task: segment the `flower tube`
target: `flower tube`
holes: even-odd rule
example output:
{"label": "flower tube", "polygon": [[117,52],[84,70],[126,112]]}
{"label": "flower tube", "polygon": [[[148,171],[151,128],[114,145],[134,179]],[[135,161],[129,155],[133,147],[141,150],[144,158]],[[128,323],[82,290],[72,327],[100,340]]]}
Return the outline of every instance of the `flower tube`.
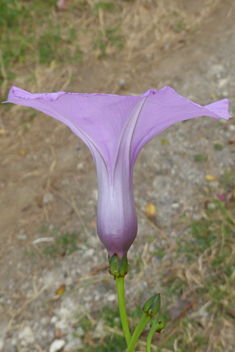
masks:
{"label": "flower tube", "polygon": [[165,87],[160,90],[150,90],[140,96],[124,96],[104,94],[87,94],[58,92],[54,93],[33,94],[13,86],[9,93],[7,102],[32,107],[53,117],[67,125],[78,137],[82,139],[91,151],[96,167],[98,179],[98,193],[97,228],[99,237],[111,256],[115,253],[122,257],[127,253],[137,234],[137,219],[134,201],[133,188],[133,169],[135,161],[142,147],[154,137],[167,128],[175,123],[199,116],[209,116],[216,119],[222,118],[227,119],[231,117],[228,112],[228,100],[224,99],[206,106],[201,106],[179,95],[171,87]]}

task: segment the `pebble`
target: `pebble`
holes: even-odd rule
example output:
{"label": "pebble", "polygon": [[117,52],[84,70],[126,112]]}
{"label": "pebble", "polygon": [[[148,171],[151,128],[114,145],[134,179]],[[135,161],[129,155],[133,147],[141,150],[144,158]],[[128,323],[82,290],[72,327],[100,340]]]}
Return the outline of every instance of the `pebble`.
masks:
{"label": "pebble", "polygon": [[98,190],[93,190],[93,194],[92,192],[94,200],[96,200],[97,202],[98,198]]}
{"label": "pebble", "polygon": [[0,338],[0,352],[3,348],[4,344],[4,342],[3,338]]}
{"label": "pebble", "polygon": [[59,329],[64,333],[66,332],[68,328],[68,324],[66,319],[64,318],[63,318],[60,320],[55,322],[55,328],[58,329]]}
{"label": "pebble", "polygon": [[85,332],[83,328],[82,327],[78,327],[76,330],[76,336],[81,337],[85,336]]}
{"label": "pebble", "polygon": [[72,286],[73,282],[73,279],[71,277],[67,277],[65,281],[66,286]]}
{"label": "pebble", "polygon": [[217,206],[213,203],[208,203],[207,208],[211,210],[214,210],[216,207]]}
{"label": "pebble", "polygon": [[149,253],[151,253],[151,254],[155,252],[156,250],[156,249],[155,245],[151,243],[149,247]]}
{"label": "pebble", "polygon": [[107,299],[109,302],[112,302],[116,300],[116,295],[114,294],[112,294],[108,296]]}
{"label": "pebble", "polygon": [[97,291],[94,296],[94,300],[97,301],[99,301],[101,297],[101,296]]}
{"label": "pebble", "polygon": [[51,319],[51,323],[54,324],[58,321],[58,317],[57,316],[53,316]]}
{"label": "pebble", "polygon": [[61,339],[57,339],[55,340],[54,340],[50,346],[49,351],[50,352],[58,352],[62,350],[62,349],[65,345],[65,340]]}
{"label": "pebble", "polygon": [[217,181],[213,181],[209,182],[208,186],[209,184],[209,187],[213,188],[217,188],[219,184]]}
{"label": "pebble", "polygon": [[114,323],[119,324],[120,322],[120,318],[119,317],[115,317],[114,319]]}
{"label": "pebble", "polygon": [[212,65],[209,70],[208,73],[211,75],[216,75],[222,73],[224,70],[224,66],[220,64],[214,64],[216,65]]}
{"label": "pebble", "polygon": [[228,92],[227,91],[223,91],[222,94],[223,97],[227,97],[228,96]]}
{"label": "pebble", "polygon": [[85,253],[85,257],[92,257],[94,255],[95,251],[93,248],[88,249]]}
{"label": "pebble", "polygon": [[46,338],[48,337],[48,333],[47,330],[42,330],[41,335],[40,333],[40,337],[45,339]]}
{"label": "pebble", "polygon": [[119,85],[121,89],[126,90],[128,87],[128,85],[125,79],[123,78],[122,77],[119,81]]}
{"label": "pebble", "polygon": [[69,180],[67,179],[63,179],[65,180],[62,180],[61,184],[62,182],[62,185],[69,185]]}
{"label": "pebble", "polygon": [[221,88],[225,86],[228,82],[228,78],[222,78],[224,79],[220,79],[218,83],[218,87]]}
{"label": "pebble", "polygon": [[42,317],[40,321],[40,325],[44,326],[45,325],[49,323],[49,318],[47,317]]}
{"label": "pebble", "polygon": [[235,131],[235,125],[234,124],[230,124],[229,127],[230,132],[231,131]]}
{"label": "pebble", "polygon": [[80,170],[84,168],[84,167],[83,163],[78,163],[76,167],[78,171],[79,170]]}
{"label": "pebble", "polygon": [[202,219],[202,215],[200,214],[193,214],[193,217],[192,217],[194,221],[198,221]]}
{"label": "pebble", "polygon": [[51,202],[52,201],[54,197],[53,194],[49,193],[47,193],[43,195],[43,204],[47,204]]}
{"label": "pebble", "polygon": [[93,334],[93,338],[99,338],[104,335],[105,331],[104,326],[104,322],[101,320],[100,319],[95,329]]}
{"label": "pebble", "polygon": [[77,337],[76,338],[72,338],[74,339],[72,340],[65,345],[65,350],[66,352],[75,351],[79,350],[84,349],[84,345],[81,339],[82,338]]}
{"label": "pebble", "polygon": [[18,336],[19,340],[21,340],[20,344],[23,346],[26,346],[34,343],[35,341],[35,339],[32,331],[30,327],[26,326],[23,330],[21,330]]}
{"label": "pebble", "polygon": [[219,118],[219,122],[222,124],[226,124],[228,121],[225,119],[221,118],[220,120]]}
{"label": "pebble", "polygon": [[174,203],[171,205],[172,209],[178,209],[180,206],[180,204],[178,203]]}
{"label": "pebble", "polygon": [[17,237],[17,239],[21,240],[25,240],[27,237],[27,235],[25,234],[18,234]]}

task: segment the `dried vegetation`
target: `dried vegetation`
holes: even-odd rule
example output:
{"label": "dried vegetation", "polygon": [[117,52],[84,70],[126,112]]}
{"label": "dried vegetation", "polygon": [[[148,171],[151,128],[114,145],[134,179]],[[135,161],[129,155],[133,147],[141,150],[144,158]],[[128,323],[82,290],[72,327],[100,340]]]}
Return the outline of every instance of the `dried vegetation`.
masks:
{"label": "dried vegetation", "polygon": [[[90,65],[96,61],[116,55],[127,71],[138,70],[139,62],[155,60],[169,49],[178,49],[187,42],[187,36],[190,32],[200,30],[200,23],[213,12],[221,1],[209,0],[201,2],[202,7],[184,6],[187,2],[164,0],[109,1],[77,0],[71,1],[60,11],[56,6],[56,1],[11,1],[3,0],[0,5],[0,10],[3,15],[0,21],[1,40],[0,47],[0,72],[2,101],[5,97],[9,86],[13,83],[32,92],[43,91],[69,90],[78,71],[78,65]],[[227,197],[224,201],[217,200],[218,196],[209,190],[205,195],[205,208],[199,221],[192,221],[183,217],[179,219],[179,230],[176,236],[169,237],[141,213],[149,227],[149,238],[140,257],[131,254],[131,265],[136,271],[131,270],[127,278],[127,286],[137,288],[143,277],[147,277],[149,292],[154,290],[155,280],[159,281],[162,288],[163,308],[162,312],[167,318],[168,324],[164,332],[156,337],[152,347],[154,351],[215,352],[234,351],[234,329],[235,269],[234,265],[235,243],[234,179],[233,174],[229,179],[221,180],[221,185]],[[42,143],[45,134],[35,128],[35,113],[14,107],[3,106],[0,122],[0,138],[1,149],[4,153],[1,163],[1,168],[16,160],[16,150],[21,158],[30,151],[30,145],[35,143],[37,149]],[[123,338],[116,312],[108,309],[84,314],[78,322],[86,332],[84,339],[86,351],[119,351],[116,346],[122,348]],[[46,173],[43,181],[47,190],[51,189],[53,171],[55,167],[54,148],[55,137],[47,136],[45,154],[50,150],[49,170],[41,169],[40,162],[36,169],[22,175],[20,180],[34,176],[39,179]],[[53,246],[47,245],[38,249],[37,254],[40,258],[65,250],[65,256],[77,249],[73,235],[63,235]],[[27,219],[22,219],[24,226],[37,226],[48,219],[47,209],[37,200],[40,211],[32,210]],[[100,319],[107,325],[106,333],[99,339],[90,337],[89,331]],[[81,222],[82,218],[71,197],[67,195],[65,200]],[[107,274],[95,277],[91,275],[87,282],[92,285],[107,280]],[[31,301],[26,301],[9,322],[9,331],[15,318],[25,310]],[[139,297],[136,289],[133,302],[128,301],[133,306],[148,297]],[[134,327],[139,311],[133,309],[130,324]],[[144,332],[139,343],[139,351],[144,351],[146,336]],[[30,138],[25,143],[25,136],[33,122],[34,128]],[[116,88],[112,86],[107,93],[116,92]],[[57,127],[63,139],[65,133]],[[214,204],[213,209],[208,209],[207,204]],[[17,116],[21,116],[20,124]],[[54,195],[58,194],[54,188]],[[154,240],[157,231],[158,237]]]}

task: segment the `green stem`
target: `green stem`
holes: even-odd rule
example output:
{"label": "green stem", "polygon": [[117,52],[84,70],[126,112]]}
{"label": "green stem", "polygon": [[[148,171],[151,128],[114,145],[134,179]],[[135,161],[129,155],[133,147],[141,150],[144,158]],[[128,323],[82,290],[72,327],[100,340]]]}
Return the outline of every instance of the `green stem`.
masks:
{"label": "green stem", "polygon": [[139,322],[132,336],[126,352],[134,352],[134,349],[137,342],[141,333],[147,324],[151,319],[152,318],[148,316],[144,313],[143,313]]}
{"label": "green stem", "polygon": [[146,351],[147,352],[151,352],[151,344],[152,338],[155,332],[154,330],[150,329],[147,340]]}
{"label": "green stem", "polygon": [[166,324],[166,322],[164,318],[162,317],[157,318],[159,319],[153,319],[151,323],[151,325],[152,325],[148,335],[146,348],[146,352],[151,352],[151,344],[152,338],[155,332],[159,332],[159,333],[165,328]]}
{"label": "green stem", "polygon": [[125,304],[124,287],[124,277],[116,277],[117,291],[118,296],[119,308],[120,316],[123,330],[127,345],[128,345],[131,339],[131,336],[127,319],[126,308]]}

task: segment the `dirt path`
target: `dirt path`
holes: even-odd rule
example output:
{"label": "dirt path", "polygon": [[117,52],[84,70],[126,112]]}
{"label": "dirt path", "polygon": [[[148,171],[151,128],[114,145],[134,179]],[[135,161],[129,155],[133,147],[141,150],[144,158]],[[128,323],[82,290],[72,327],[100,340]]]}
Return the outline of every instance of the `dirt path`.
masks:
{"label": "dirt path", "polygon": [[[7,132],[1,142],[4,153],[1,158],[0,190],[1,194],[0,211],[0,263],[1,267],[0,282],[0,351],[47,351],[54,338],[54,325],[61,332],[64,339],[70,341],[73,327],[71,315],[75,308],[83,315],[83,310],[92,311],[105,304],[116,305],[114,285],[102,268],[106,263],[106,253],[97,238],[95,225],[96,217],[97,185],[95,169],[89,151],[69,129],[51,118],[40,114],[22,124],[25,108],[15,106],[4,113],[3,121]],[[105,91],[120,94],[140,94],[151,88],[159,89],[168,84],[179,93],[202,105],[227,97],[230,101],[230,114],[235,112],[235,6],[224,2],[195,34],[187,34],[182,42],[162,52],[158,59],[142,61],[138,56],[132,63],[132,71],[126,60],[121,61],[118,55],[91,64],[80,66],[74,80],[66,90],[81,92]],[[235,146],[227,142],[235,133],[235,118],[224,124],[213,119],[203,117],[173,126],[149,143],[140,154],[136,163],[134,177],[135,198],[139,212],[143,214],[147,201],[153,202],[158,209],[157,223],[168,236],[175,236],[182,230],[178,219],[183,215],[200,219],[208,183],[204,175],[211,174],[218,179],[228,170],[235,170]],[[71,235],[66,245],[58,240],[53,247],[45,247],[52,255],[44,256],[45,246],[36,241],[44,236],[50,239],[69,232],[79,234],[78,249],[68,256],[61,256],[61,249],[75,250],[77,245]],[[149,250],[144,244],[151,231],[144,215],[139,217],[139,235],[130,253],[130,259]],[[126,291],[133,294],[133,300],[127,299],[130,306],[139,298],[134,292],[142,292],[145,286],[138,282],[130,281]],[[53,298],[57,289],[65,283],[68,294],[58,300]],[[207,155],[207,162],[195,162],[194,155]],[[98,277],[90,273],[94,268],[103,275]],[[223,145],[223,150],[215,150],[214,144]],[[125,81],[126,89],[122,90],[120,79]],[[211,187],[217,187],[220,192],[218,183],[212,181]],[[83,283],[87,275],[88,279],[84,288]],[[69,294],[71,288],[77,289]]]}

